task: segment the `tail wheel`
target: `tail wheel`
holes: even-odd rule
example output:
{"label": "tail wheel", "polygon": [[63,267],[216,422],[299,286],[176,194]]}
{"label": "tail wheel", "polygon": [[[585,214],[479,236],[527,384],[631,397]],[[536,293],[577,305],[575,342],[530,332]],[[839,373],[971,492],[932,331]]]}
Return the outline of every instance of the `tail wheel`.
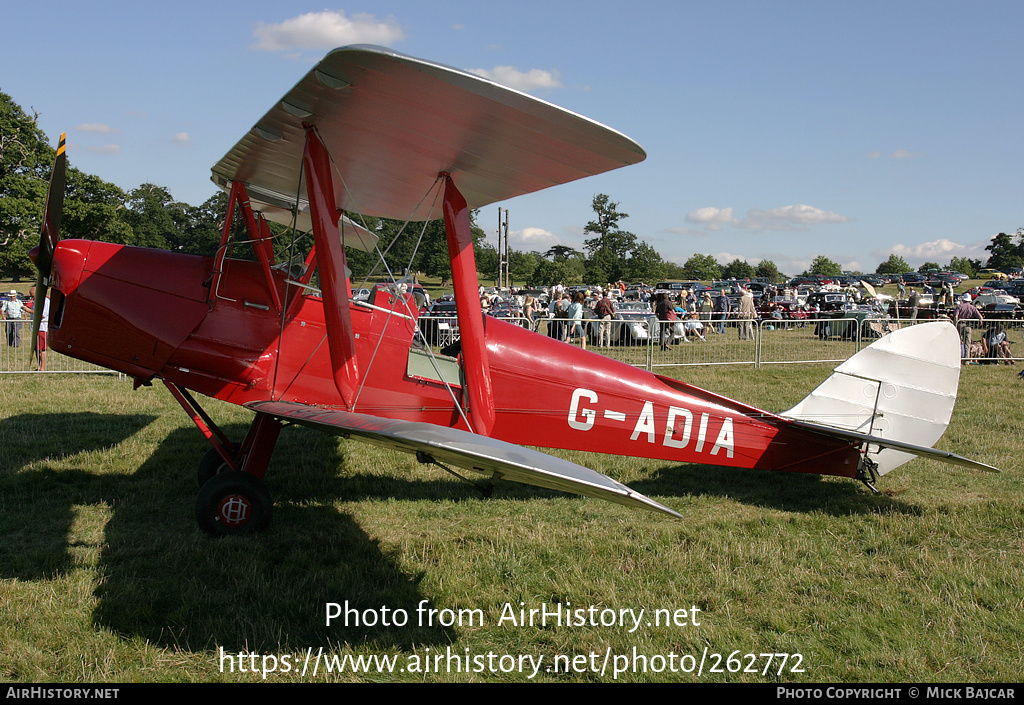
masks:
{"label": "tail wheel", "polygon": [[272,499],[262,480],[249,473],[238,471],[226,471],[215,475],[202,486],[196,499],[196,516],[199,527],[213,537],[254,534],[265,530],[270,524],[272,512]]}

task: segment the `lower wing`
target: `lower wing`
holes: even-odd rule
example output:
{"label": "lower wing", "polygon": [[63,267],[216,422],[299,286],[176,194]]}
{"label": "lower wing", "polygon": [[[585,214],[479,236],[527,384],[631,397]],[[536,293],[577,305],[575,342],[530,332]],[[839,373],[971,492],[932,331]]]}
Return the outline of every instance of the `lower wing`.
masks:
{"label": "lower wing", "polygon": [[245,406],[251,410],[295,423],[310,426],[332,434],[355,438],[373,444],[413,453],[424,453],[432,459],[490,475],[530,485],[589,496],[624,505],[649,509],[682,518],[677,512],[596,471],[545,453],[477,434],[427,423],[388,419],[340,410],[319,408],[292,402],[268,402],[253,402]]}

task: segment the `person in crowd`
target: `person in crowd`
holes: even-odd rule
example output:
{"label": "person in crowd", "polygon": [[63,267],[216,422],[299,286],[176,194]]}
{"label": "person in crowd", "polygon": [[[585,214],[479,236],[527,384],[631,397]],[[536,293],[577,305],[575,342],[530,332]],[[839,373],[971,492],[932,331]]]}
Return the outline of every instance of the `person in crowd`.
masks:
{"label": "person in crowd", "polygon": [[911,319],[915,319],[917,318],[920,301],[920,295],[914,288],[910,288],[910,295],[908,303],[911,309]]}
{"label": "person in crowd", "polygon": [[575,340],[579,339],[581,348],[586,350],[587,346],[587,338],[583,315],[585,300],[585,294],[581,291],[577,291],[567,311],[569,329],[568,338],[568,342],[572,343]]}
{"label": "person in crowd", "polygon": [[24,316],[25,308],[23,304],[19,298],[16,290],[11,290],[7,298],[0,303],[0,315],[6,322],[6,329],[7,343],[9,347],[19,347],[21,340],[21,329],[22,325],[21,321]]}
{"label": "person in crowd", "polygon": [[710,321],[712,316],[712,312],[714,308],[714,304],[710,292],[705,291],[701,297],[698,307],[701,321]]}
{"label": "person in crowd", "polygon": [[525,327],[526,327],[532,330],[535,328],[536,318],[536,300],[533,296],[528,294],[523,300],[522,311],[522,315],[525,320]]}
{"label": "person in crowd", "polygon": [[699,314],[696,311],[689,313],[685,321],[683,322],[684,330],[687,334],[692,335],[698,340],[707,342],[703,334],[704,324],[699,318]]}
{"label": "person in crowd", "polygon": [[756,317],[753,295],[751,291],[743,288],[739,306],[738,313],[739,324],[738,327],[738,335],[740,340],[753,340],[754,336],[754,326],[753,321]]}
{"label": "person in crowd", "polygon": [[609,290],[605,290],[603,297],[598,300],[594,308],[595,314],[600,321],[598,329],[598,345],[601,347],[611,346],[613,331],[613,325],[612,321],[615,314],[615,306],[613,300],[611,299]]}
{"label": "person in crowd", "polygon": [[725,334],[726,321],[731,310],[731,303],[724,289],[722,289],[715,300],[714,309],[714,320],[717,321],[716,327],[718,334]]}
{"label": "person in crowd", "polygon": [[984,339],[988,350],[986,355],[994,362],[1003,361],[1004,364],[1011,365],[1016,364],[1012,359],[1010,347],[1010,341],[1004,328],[999,323],[992,323],[985,333]]}
{"label": "person in crowd", "polygon": [[[655,314],[661,327],[661,350],[666,351],[670,349],[673,343],[675,323],[679,320],[675,310],[675,305],[666,293],[663,292],[656,295]],[[686,339],[684,334],[683,340],[685,343]]]}
{"label": "person in crowd", "polygon": [[[40,322],[35,344],[37,365],[36,371],[45,371],[46,367],[46,359],[48,324],[50,305],[50,299],[48,294],[44,299]],[[37,288],[33,286],[30,290],[30,297],[34,302]]]}

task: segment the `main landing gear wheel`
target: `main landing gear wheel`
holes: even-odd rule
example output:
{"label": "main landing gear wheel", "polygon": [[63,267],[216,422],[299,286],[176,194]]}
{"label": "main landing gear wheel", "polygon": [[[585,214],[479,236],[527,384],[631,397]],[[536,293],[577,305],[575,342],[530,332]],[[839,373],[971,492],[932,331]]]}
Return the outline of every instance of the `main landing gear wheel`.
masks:
{"label": "main landing gear wheel", "polygon": [[[202,487],[213,477],[230,469],[216,449],[211,447],[206,450],[198,464],[197,471],[198,485]],[[237,449],[239,444],[232,446]]]}
{"label": "main landing gear wheel", "polygon": [[213,537],[248,535],[265,530],[270,524],[272,512],[272,499],[262,480],[251,473],[229,470],[216,475],[204,484],[198,494],[196,502],[196,518],[200,528]]}

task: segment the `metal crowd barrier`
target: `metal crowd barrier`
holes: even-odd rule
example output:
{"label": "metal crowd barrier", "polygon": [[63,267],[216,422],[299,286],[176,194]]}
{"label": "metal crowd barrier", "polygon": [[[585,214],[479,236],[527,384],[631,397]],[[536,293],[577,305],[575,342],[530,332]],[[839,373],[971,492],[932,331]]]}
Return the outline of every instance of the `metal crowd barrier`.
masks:
{"label": "metal crowd barrier", "polygon": [[[806,319],[705,321],[704,341],[678,343],[666,351],[659,348],[652,355],[650,369],[661,366],[721,364],[750,364],[756,367],[775,364],[818,363],[840,363],[890,332],[906,326],[929,322],[922,319],[872,318],[860,321],[854,318],[814,318]],[[1006,331],[1010,344],[1010,355],[1005,361],[1024,359],[1024,349],[1020,335],[1024,322],[1012,319],[986,319],[983,323],[967,326],[976,353],[979,341],[985,337],[990,328],[997,325]],[[971,354],[970,347],[965,344],[962,356],[965,362],[992,362],[995,356],[989,353],[981,358]],[[658,322],[663,329],[674,324]],[[721,327],[724,332],[710,332]]]}
{"label": "metal crowd barrier", "polygon": [[[584,319],[588,350],[649,370],[661,367],[699,365],[751,365],[757,367],[776,364],[840,363],[881,337],[901,327],[927,322],[922,319],[873,318],[864,319],[820,317],[807,319],[728,320],[700,319],[702,327],[698,332],[684,330],[686,321],[668,322],[646,319],[638,321],[600,321],[596,319]],[[991,325],[998,324],[1007,330],[1011,339],[1012,360],[1022,359],[1024,348],[1019,334],[1024,321],[1009,319],[986,319],[982,325],[969,326],[976,345]],[[564,319],[541,318],[531,323],[524,318],[503,319],[530,328],[539,334],[579,345],[579,340],[568,341],[567,333],[570,322]],[[427,319],[420,317],[421,330],[441,330],[427,340],[438,348],[457,337],[457,318]],[[968,354],[964,362],[992,360]]]}
{"label": "metal crowd barrier", "polygon": [[[918,319],[872,318],[861,321],[851,318],[815,318],[811,319],[725,320],[701,320],[703,327],[697,332],[685,330],[684,321],[667,322],[650,319],[635,321],[604,321],[585,319],[583,324],[587,334],[587,349],[637,367],[652,370],[659,367],[697,365],[754,365],[842,362],[890,331],[927,321]],[[1024,342],[1021,337],[1024,321],[1015,319],[985,319],[983,323],[960,325],[965,363],[988,363],[1024,360]],[[4,337],[0,342],[0,373],[28,373],[37,370],[31,355],[31,320],[2,321]],[[427,343],[439,349],[458,340],[458,322],[456,317],[420,317],[418,326]],[[45,371],[57,373],[114,373],[107,369],[48,350]],[[569,322],[562,319],[540,318],[532,322],[522,317],[511,317],[503,319],[560,340],[565,340]],[[997,357],[997,352],[985,352],[981,342],[991,327],[997,325],[1006,331],[1010,344],[1009,357]]]}
{"label": "metal crowd barrier", "polygon": [[[3,329],[3,337],[0,341],[0,373],[31,373],[37,371],[37,364],[32,354],[32,323],[29,319],[0,321],[0,325]],[[108,369],[63,355],[52,350],[46,350],[45,373],[104,373],[117,374]]]}

